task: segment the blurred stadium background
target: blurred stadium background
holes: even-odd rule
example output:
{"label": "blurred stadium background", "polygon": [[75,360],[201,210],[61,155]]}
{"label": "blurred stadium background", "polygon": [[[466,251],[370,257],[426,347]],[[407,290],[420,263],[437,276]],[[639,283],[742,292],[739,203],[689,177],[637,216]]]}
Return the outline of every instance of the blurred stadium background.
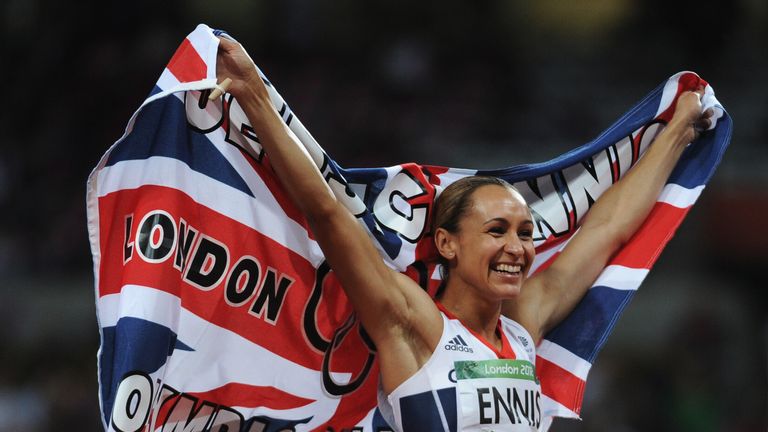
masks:
{"label": "blurred stadium background", "polygon": [[226,30],[242,42],[320,143],[345,166],[382,166],[409,161],[458,167],[487,168],[545,161],[594,137],[667,77],[681,70],[694,70],[710,82],[735,123],[733,141],[713,180],[619,322],[590,375],[582,421],[557,421],[552,431],[766,431],[768,319],[764,277],[768,259],[768,4],[760,0],[720,2],[641,0],[444,1],[440,2],[283,0],[279,2],[235,0],[206,1],[58,2],[50,0],[4,0],[0,5],[4,102],[0,119],[0,423],[0,431],[100,431],[96,376],[97,325],[94,306],[92,264],[85,224],[85,182],[101,155],[120,135],[181,40],[199,23]]}

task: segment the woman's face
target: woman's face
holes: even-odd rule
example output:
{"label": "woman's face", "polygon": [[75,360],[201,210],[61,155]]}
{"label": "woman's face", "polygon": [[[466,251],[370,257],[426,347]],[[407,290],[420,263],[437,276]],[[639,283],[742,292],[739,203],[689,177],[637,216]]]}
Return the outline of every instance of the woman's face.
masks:
{"label": "woman's face", "polygon": [[487,294],[490,299],[503,299],[515,297],[519,294],[535,255],[533,240],[534,226],[530,211],[521,195],[515,191],[502,186],[488,185],[476,189],[471,197],[473,204],[460,221],[458,233],[454,235],[456,247],[454,264],[451,269],[451,277],[478,289],[481,295]]}

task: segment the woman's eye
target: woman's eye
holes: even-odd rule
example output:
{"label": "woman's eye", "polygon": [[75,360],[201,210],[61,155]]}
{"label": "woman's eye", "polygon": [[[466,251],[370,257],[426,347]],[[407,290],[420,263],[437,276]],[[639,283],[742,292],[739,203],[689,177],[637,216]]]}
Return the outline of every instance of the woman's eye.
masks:
{"label": "woman's eye", "polygon": [[501,235],[505,234],[505,230],[503,228],[499,227],[494,227],[489,229],[489,233],[496,235]]}
{"label": "woman's eye", "polygon": [[532,238],[533,234],[533,232],[531,231],[527,231],[527,230],[525,231],[521,231],[518,235],[519,237],[524,239],[528,239]]}

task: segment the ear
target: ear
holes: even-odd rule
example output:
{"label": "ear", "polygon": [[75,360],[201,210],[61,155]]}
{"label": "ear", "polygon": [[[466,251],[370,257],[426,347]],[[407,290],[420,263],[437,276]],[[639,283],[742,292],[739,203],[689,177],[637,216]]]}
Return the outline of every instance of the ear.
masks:
{"label": "ear", "polygon": [[456,257],[457,247],[457,243],[455,235],[442,228],[438,228],[434,234],[434,241],[439,254],[444,258],[450,261]]}

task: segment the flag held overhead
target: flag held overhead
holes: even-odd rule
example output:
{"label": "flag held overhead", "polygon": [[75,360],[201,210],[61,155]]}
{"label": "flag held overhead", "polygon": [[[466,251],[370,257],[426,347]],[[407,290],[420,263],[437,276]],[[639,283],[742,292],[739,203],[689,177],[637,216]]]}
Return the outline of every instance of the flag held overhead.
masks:
{"label": "flag held overhead", "polygon": [[[304,220],[280,186],[256,137],[237,101],[226,93],[228,82],[216,83],[216,56],[220,32],[201,24],[184,41],[160,76],[153,91],[130,120],[124,135],[107,151],[89,177],[87,192],[88,228],[94,264],[96,304],[102,340],[98,356],[101,412],[105,430],[156,430],[165,426],[249,429],[337,430],[359,427],[366,431],[387,430],[376,408],[377,372],[374,347],[361,329]],[[266,87],[283,120],[307,149],[336,194],[369,231],[384,259],[434,294],[440,277],[429,235],[429,218],[434,197],[447,185],[463,177],[477,174],[501,177],[515,185],[525,197],[534,215],[536,256],[532,273],[545,268],[568,242],[596,198],[631,169],[669,119],[678,95],[704,86],[703,106],[716,110],[708,129],[683,155],[642,228],[624,248],[613,257],[580,305],[537,346],[536,369],[542,384],[542,416],[579,417],[588,372],[615,323],[714,172],[731,138],[731,121],[709,85],[693,72],[680,72],[661,84],[595,139],[550,161],[493,170],[479,170],[410,164],[346,170],[325,153],[268,80]]]}

